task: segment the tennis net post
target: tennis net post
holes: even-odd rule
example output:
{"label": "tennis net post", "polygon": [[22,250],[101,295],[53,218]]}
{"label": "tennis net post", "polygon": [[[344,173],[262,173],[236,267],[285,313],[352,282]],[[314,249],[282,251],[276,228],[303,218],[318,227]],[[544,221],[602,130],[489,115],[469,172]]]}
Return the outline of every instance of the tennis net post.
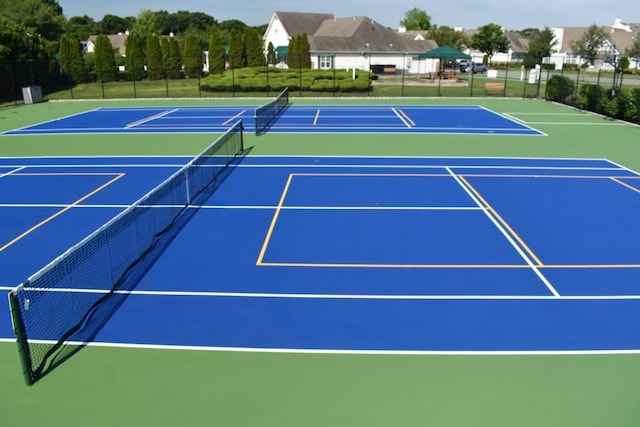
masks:
{"label": "tennis net post", "polygon": [[189,207],[204,200],[216,189],[232,162],[244,152],[243,123],[239,121],[187,164],[126,209],[52,261],[24,282],[9,292],[9,302],[13,327],[26,384],[33,384],[70,356],[62,351],[66,344],[81,346],[91,342],[95,336],[164,251],[169,244],[196,211]]}

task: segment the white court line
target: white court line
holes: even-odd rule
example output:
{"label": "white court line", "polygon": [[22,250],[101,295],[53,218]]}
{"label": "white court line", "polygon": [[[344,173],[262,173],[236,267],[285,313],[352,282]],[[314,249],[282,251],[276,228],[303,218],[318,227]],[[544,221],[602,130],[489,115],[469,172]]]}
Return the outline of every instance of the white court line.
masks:
{"label": "white court line", "polygon": [[412,128],[411,124],[409,123],[405,119],[395,108],[391,108],[394,113],[408,128]]}
{"label": "white court line", "polygon": [[8,172],[0,174],[0,178],[4,177],[17,173],[22,170],[28,167],[26,166],[21,166],[23,167],[18,167]]}
{"label": "white court line", "polygon": [[[349,349],[320,349],[286,348],[238,347],[204,346],[169,345],[126,343],[100,342],[91,342],[67,341],[64,345],[115,348],[125,348],[159,350],[194,351],[227,352],[260,353],[315,354],[354,355],[387,355],[410,356],[419,355],[442,356],[555,356],[578,355],[613,355],[640,354],[640,349],[616,350],[518,350],[511,351],[503,350],[468,351],[428,350],[371,350]],[[29,342],[35,344],[55,344],[55,342],[46,340],[30,340]],[[7,343],[15,343],[15,339],[0,338],[0,342]]]}
{"label": "white court line", "polygon": [[[287,293],[196,291],[116,290],[115,294],[124,295],[166,297],[242,298],[273,299],[318,299],[341,300],[421,300],[498,301],[593,301],[630,300],[640,300],[640,295],[568,295],[564,296],[540,295],[466,295],[422,294],[338,294],[324,293],[320,294],[306,293]],[[49,293],[92,294],[103,295],[112,291],[104,289],[62,288],[41,289],[28,287],[21,288],[22,291]],[[0,286],[0,290],[12,291],[15,287]]]}
{"label": "white court line", "polygon": [[128,129],[148,122],[162,117],[169,114],[173,113],[179,110],[178,108],[174,108],[176,109],[168,110],[164,111],[155,115],[150,116],[144,119],[143,119],[127,124],[124,129]]}
{"label": "white court line", "polygon": [[447,169],[451,175],[462,188],[478,206],[482,208],[485,214],[503,235],[538,277],[554,296],[561,296],[544,275],[540,271],[532,260],[527,256],[519,245],[515,242],[511,236],[491,213],[485,208],[481,202],[460,179],[451,169],[447,168]]}

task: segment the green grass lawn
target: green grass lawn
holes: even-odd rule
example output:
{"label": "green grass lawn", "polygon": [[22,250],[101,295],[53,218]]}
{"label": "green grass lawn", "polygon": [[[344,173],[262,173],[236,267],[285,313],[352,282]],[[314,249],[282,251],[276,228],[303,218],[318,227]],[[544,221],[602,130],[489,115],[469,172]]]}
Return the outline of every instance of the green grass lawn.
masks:
{"label": "green grass lawn", "polygon": [[[6,426],[177,426],[325,426],[552,427],[638,426],[640,418],[640,354],[524,355],[370,355],[161,350],[88,346],[32,387],[24,386],[16,346],[12,341],[0,343],[0,422]],[[362,135],[284,134],[246,135],[246,145],[253,148],[250,155],[455,156],[579,158],[605,158],[640,172],[640,129],[545,101],[495,98],[421,98],[379,99],[368,97],[348,100],[294,98],[296,105],[366,104],[411,105],[477,104],[523,121],[544,132],[548,136],[444,135]],[[202,134],[160,135],[114,135],[0,136],[0,156],[109,155],[194,155],[218,136]],[[156,100],[134,101],[49,102],[0,110],[0,130],[4,131],[104,106],[243,104],[261,104],[261,99],[193,100]]]}

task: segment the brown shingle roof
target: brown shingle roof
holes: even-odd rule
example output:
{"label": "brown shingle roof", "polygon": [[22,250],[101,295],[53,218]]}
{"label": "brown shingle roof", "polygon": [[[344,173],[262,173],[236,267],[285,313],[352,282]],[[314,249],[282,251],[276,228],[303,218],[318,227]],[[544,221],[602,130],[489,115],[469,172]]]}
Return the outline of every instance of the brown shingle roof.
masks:
{"label": "brown shingle roof", "polygon": [[422,53],[437,46],[434,41],[414,40],[411,36],[406,36],[389,29],[367,17],[362,16],[347,18],[331,19],[325,20],[315,33],[308,37],[312,51],[336,52],[340,51],[363,52],[417,52]]}
{"label": "brown shingle roof", "polygon": [[284,12],[275,12],[278,18],[285,29],[290,36],[294,36],[305,33],[308,35],[314,34],[324,21],[334,19],[334,14],[312,13]]}

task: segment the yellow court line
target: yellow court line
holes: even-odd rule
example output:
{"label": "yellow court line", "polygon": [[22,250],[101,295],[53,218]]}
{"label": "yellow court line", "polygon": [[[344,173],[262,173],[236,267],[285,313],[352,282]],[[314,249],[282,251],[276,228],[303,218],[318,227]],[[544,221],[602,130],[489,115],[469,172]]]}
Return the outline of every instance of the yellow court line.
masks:
{"label": "yellow court line", "polygon": [[275,211],[260,252],[257,260],[256,265],[262,265],[262,261],[263,259],[276,223],[281,210],[288,191],[293,178],[293,174],[289,174],[287,181],[285,185],[278,204]]}
{"label": "yellow court line", "polygon": [[[381,264],[363,263],[359,264],[339,263],[315,263],[293,262],[263,262],[258,265],[264,266],[287,267],[302,267],[325,268],[409,268],[432,269],[529,269],[532,267],[527,264]],[[601,268],[605,269],[624,268],[640,268],[640,264],[563,264],[553,265],[545,264],[537,267],[545,269],[596,269]]]}
{"label": "yellow court line", "polygon": [[319,109],[318,109],[315,116],[313,123],[313,126],[316,126],[319,119],[320,114],[321,110]]}
{"label": "yellow court line", "polygon": [[290,262],[263,262],[258,265],[264,266],[289,267],[310,267],[333,268],[411,268],[434,269],[477,269],[481,268],[504,269],[530,269],[531,267],[525,264],[520,265],[518,264],[380,264],[362,263],[358,264],[340,263],[312,263]]}
{"label": "yellow court line", "polygon": [[[431,174],[427,173],[316,173],[311,172],[307,173],[294,173],[291,175],[298,176],[316,176],[320,177],[324,176],[331,177],[444,177],[451,178],[451,175],[447,173],[435,173]],[[376,166],[371,166],[371,168],[376,168]]]}
{"label": "yellow court line", "polygon": [[0,252],[6,249],[55,218],[61,215],[73,207],[77,205],[85,200],[113,183],[124,176],[124,173],[119,173],[113,178],[104,184],[89,193],[78,199],[71,204],[63,208],[32,227],[4,245],[0,247]]}
{"label": "yellow court line", "polygon": [[468,189],[474,193],[474,194],[481,202],[502,225],[506,228],[509,233],[521,246],[529,255],[535,262],[537,267],[540,267],[544,265],[541,261],[522,239],[510,226],[497,212],[481,195],[465,178],[464,176],[458,175],[458,176]]}
{"label": "yellow court line", "polygon": [[247,110],[245,109],[240,112],[223,123],[222,125],[225,126],[227,125],[236,119],[242,116]]}
{"label": "yellow court line", "polygon": [[491,174],[465,173],[463,174],[455,174],[458,176],[472,177],[503,178],[552,178],[557,179],[561,178],[574,179],[617,179],[615,178],[624,179],[639,179],[640,176],[619,176],[597,175],[555,175],[533,174]]}

